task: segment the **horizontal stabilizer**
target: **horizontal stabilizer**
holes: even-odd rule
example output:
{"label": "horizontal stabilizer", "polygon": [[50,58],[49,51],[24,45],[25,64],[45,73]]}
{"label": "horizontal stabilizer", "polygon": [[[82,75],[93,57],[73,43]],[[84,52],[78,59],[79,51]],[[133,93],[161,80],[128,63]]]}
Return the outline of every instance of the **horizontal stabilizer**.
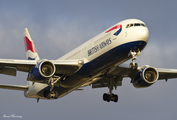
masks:
{"label": "horizontal stabilizer", "polygon": [[29,87],[28,86],[24,86],[12,85],[0,85],[0,88],[7,89],[16,90],[27,91]]}

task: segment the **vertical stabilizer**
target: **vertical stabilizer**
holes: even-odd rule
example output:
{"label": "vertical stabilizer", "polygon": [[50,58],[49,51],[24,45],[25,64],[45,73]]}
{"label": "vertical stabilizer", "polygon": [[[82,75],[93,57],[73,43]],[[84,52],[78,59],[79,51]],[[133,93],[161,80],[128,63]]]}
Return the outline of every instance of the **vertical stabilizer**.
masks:
{"label": "vertical stabilizer", "polygon": [[25,46],[26,54],[26,58],[29,60],[39,60],[40,59],[35,47],[35,46],[31,37],[29,33],[28,28],[25,28],[23,31],[24,42]]}

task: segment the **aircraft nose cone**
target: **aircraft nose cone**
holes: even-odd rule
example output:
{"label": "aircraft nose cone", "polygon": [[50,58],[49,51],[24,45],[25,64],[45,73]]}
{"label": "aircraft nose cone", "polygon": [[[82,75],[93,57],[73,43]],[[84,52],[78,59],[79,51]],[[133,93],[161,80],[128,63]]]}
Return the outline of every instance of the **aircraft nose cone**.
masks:
{"label": "aircraft nose cone", "polygon": [[149,36],[149,31],[147,27],[143,27],[145,28],[141,28],[139,31],[139,39],[144,41],[147,42],[148,42]]}

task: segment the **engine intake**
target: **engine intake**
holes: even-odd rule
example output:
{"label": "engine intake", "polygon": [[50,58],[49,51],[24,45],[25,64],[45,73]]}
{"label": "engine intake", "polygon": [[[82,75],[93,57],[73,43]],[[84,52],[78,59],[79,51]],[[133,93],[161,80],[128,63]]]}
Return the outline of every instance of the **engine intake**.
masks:
{"label": "engine intake", "polygon": [[158,80],[159,76],[158,72],[155,68],[151,67],[147,67],[143,69],[144,70],[139,71],[135,78],[134,77],[133,83],[134,87],[138,88],[142,88],[151,86],[153,84]]}
{"label": "engine intake", "polygon": [[56,70],[55,66],[52,62],[48,61],[43,61],[41,62],[34,67],[31,71],[28,76],[28,80],[35,82],[41,82],[49,78],[54,75],[54,74]]}
{"label": "engine intake", "polygon": [[43,76],[46,77],[50,77],[54,74],[55,70],[54,72],[55,66],[53,65],[54,64],[48,61],[46,61],[42,63],[40,67],[40,71]]}

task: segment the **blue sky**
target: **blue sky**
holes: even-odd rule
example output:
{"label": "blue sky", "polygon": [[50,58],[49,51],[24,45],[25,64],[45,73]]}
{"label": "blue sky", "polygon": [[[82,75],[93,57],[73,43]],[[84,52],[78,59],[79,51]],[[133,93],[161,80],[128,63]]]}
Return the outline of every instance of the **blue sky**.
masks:
{"label": "blue sky", "polygon": [[[155,67],[168,68],[177,68],[176,56],[177,46],[176,48],[177,40],[177,13],[176,15],[177,7],[177,1],[155,0],[111,0],[107,1],[95,0],[49,0],[32,0],[28,1],[20,0],[0,0],[0,58],[17,59],[26,59],[22,32],[25,27],[28,27],[41,59],[57,59],[71,50],[95,36],[111,26],[125,19],[136,18],[144,21],[149,29],[150,35],[149,43],[139,57],[137,61],[140,66],[148,64]],[[119,99],[118,103],[109,103],[102,101],[102,94],[109,91],[107,88],[99,89],[93,89],[89,86],[84,88],[84,91],[75,91],[62,98],[55,100],[41,100],[37,104],[35,99],[29,99],[24,97],[21,91],[6,90],[0,89],[0,120],[4,114],[8,115],[15,114],[21,116],[26,120],[37,119],[67,119],[78,120],[82,119],[86,120],[111,119],[118,119],[125,120],[129,119],[144,120],[155,120],[159,119],[164,120],[170,120],[177,119],[177,103],[176,105],[177,97],[177,79],[167,81],[167,83],[163,80],[156,83],[149,88],[139,89],[134,88],[129,79],[125,78],[123,82],[123,86],[120,87],[114,92],[119,95]],[[0,75],[0,84],[9,84],[26,85],[26,73],[18,72],[17,77],[15,77]]]}

